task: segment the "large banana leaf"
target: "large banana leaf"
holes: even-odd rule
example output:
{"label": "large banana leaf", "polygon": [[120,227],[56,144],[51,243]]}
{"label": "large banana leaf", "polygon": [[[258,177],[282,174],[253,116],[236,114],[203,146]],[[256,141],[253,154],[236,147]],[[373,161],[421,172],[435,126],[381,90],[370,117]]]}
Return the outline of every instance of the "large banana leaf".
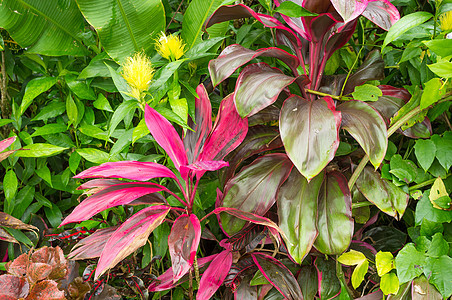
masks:
{"label": "large banana leaf", "polygon": [[84,24],[83,18],[75,2],[71,0],[2,0],[0,6],[0,27],[6,29],[14,40],[23,48],[27,48],[28,52],[54,56],[67,55],[85,55],[87,51],[78,35],[82,31]]}
{"label": "large banana leaf", "polygon": [[97,0],[77,0],[77,3],[82,13],[89,23],[96,29],[103,47],[108,54],[114,59],[120,62],[135,52],[143,50],[146,52],[153,47],[154,41],[160,32],[165,30],[165,14],[163,5],[161,0],[117,0],[113,1]]}

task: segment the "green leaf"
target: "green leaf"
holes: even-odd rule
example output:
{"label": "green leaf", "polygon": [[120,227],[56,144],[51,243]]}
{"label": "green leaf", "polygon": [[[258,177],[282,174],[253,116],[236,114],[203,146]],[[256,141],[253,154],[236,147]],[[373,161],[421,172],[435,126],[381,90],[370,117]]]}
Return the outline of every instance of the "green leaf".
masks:
{"label": "green leaf", "polygon": [[0,119],[0,127],[4,126],[5,125],[9,124],[13,122],[13,120],[9,119]]}
{"label": "green leaf", "polygon": [[50,56],[73,55],[84,55],[88,52],[83,44],[79,35],[85,24],[75,1],[61,1],[51,0],[47,1],[35,0],[3,0],[0,9],[0,27],[6,29],[11,36],[22,48],[26,48],[28,53],[36,53]]}
{"label": "green leaf", "polygon": [[449,251],[449,245],[447,241],[443,238],[443,234],[439,232],[435,234],[434,234],[432,238],[431,244],[427,253],[428,256],[435,257],[439,257],[445,255],[447,255]]}
{"label": "green leaf", "polygon": [[423,41],[423,42],[428,48],[439,56],[442,57],[446,57],[450,55],[452,55],[452,40],[450,39],[434,39],[436,40],[431,40]]}
{"label": "green leaf", "polygon": [[98,109],[100,110],[104,110],[109,112],[113,112],[113,110],[108,100],[103,94],[99,93],[99,94],[96,101],[93,102],[93,106]]}
{"label": "green leaf", "polygon": [[[184,20],[182,24],[182,29],[181,36],[183,40],[186,44],[186,49],[191,49],[195,45],[202,41],[202,34],[203,26],[208,17],[222,4],[223,0],[192,0],[184,14]],[[210,27],[208,31],[213,30]]]}
{"label": "green leaf", "polygon": [[183,128],[188,130],[192,130],[182,118],[171,110],[161,106],[157,106],[156,108],[155,106],[155,110],[168,120],[175,123],[179,125]]}
{"label": "green leaf", "polygon": [[353,99],[363,101],[373,101],[371,102],[377,101],[379,97],[383,95],[381,90],[377,87],[373,85],[368,84],[364,84],[360,86],[356,86],[354,92],[352,93]]}
{"label": "green leaf", "polygon": [[430,139],[417,139],[414,147],[415,149],[415,154],[418,161],[421,166],[424,170],[426,173],[434,161],[436,154],[436,146],[434,142]]}
{"label": "green leaf", "polygon": [[135,99],[128,94],[130,90],[129,86],[125,80],[118,71],[118,70],[113,69],[111,66],[106,63],[105,64],[110,72],[110,74],[114,83],[114,84],[121,95],[126,101],[135,100]]}
{"label": "green leaf", "polygon": [[129,0],[115,1],[93,0],[77,0],[77,3],[82,13],[88,22],[94,27],[98,34],[102,46],[111,57],[117,61],[122,62],[127,57],[142,50],[149,52],[153,47],[153,42],[161,31],[165,31],[166,20],[164,6],[160,0]]}
{"label": "green leaf", "polygon": [[31,136],[32,137],[46,135],[50,134],[54,134],[62,132],[64,132],[67,130],[67,126],[63,124],[48,124],[41,127],[37,127],[35,131]]}
{"label": "green leaf", "polygon": [[365,261],[367,261],[367,259],[364,254],[358,251],[353,250],[349,250],[351,251],[344,253],[337,258],[338,261],[342,264],[350,266],[361,264]]}
{"label": "green leaf", "polygon": [[377,272],[380,277],[386,274],[392,270],[393,269],[395,269],[395,263],[394,258],[391,252],[385,252],[379,251],[376,255],[376,261],[375,261],[377,269]]}
{"label": "green leaf", "polygon": [[14,155],[17,157],[46,157],[56,155],[69,148],[65,148],[49,144],[43,143],[35,143],[37,144],[33,144],[25,146],[22,150],[17,151]]}
{"label": "green leaf", "polygon": [[142,119],[137,126],[133,129],[132,140],[132,144],[133,144],[139,139],[149,134],[149,130],[147,127],[144,119]]}
{"label": "green leaf", "polygon": [[47,207],[52,208],[52,204],[49,200],[39,193],[35,193],[35,198],[38,202],[41,205]]}
{"label": "green leaf", "polygon": [[424,91],[421,98],[420,107],[422,109],[424,109],[435,103],[440,100],[445,93],[447,89],[443,88],[442,89],[443,83],[440,78],[434,78],[425,83]]}
{"label": "green leaf", "polygon": [[21,189],[18,193],[15,199],[14,205],[14,209],[12,215],[17,218],[21,218],[27,208],[32,202],[34,198],[35,191],[35,187],[30,185],[27,185]]}
{"label": "green leaf", "polygon": [[131,144],[132,139],[133,129],[130,129],[122,134],[117,140],[114,144],[110,151],[110,156],[114,156],[118,154],[127,147]]}
{"label": "green leaf", "polygon": [[5,201],[4,207],[4,211],[9,214],[11,214],[13,210],[14,206],[14,204],[12,201],[17,193],[18,183],[17,177],[14,171],[15,170],[9,170],[5,175],[3,179],[3,190],[6,202]]}
{"label": "green leaf", "polygon": [[[394,115],[391,119],[391,125],[398,121],[415,108],[420,105],[420,103],[422,92],[417,86],[409,102],[402,106]],[[423,121],[428,111],[424,111],[420,113],[413,117],[400,127],[403,131],[411,127],[417,123]]]}
{"label": "green leaf", "polygon": [[432,222],[439,223],[448,222],[452,221],[452,211],[447,211],[435,208],[433,206],[429,198],[429,191],[425,191],[421,200],[417,203],[415,215],[415,221],[417,225],[421,224],[424,218]]}
{"label": "green leaf", "polygon": [[172,62],[168,63],[165,67],[162,68],[157,71],[154,77],[154,80],[149,88],[149,90],[152,94],[152,91],[159,89],[162,85],[166,83],[177,70],[183,62],[184,62],[188,59],[184,58],[186,59],[182,59]]}
{"label": "green leaf", "polygon": [[395,294],[398,292],[399,286],[399,280],[396,274],[394,273],[387,273],[382,276],[380,283],[380,287],[382,291],[385,295],[391,294]]}
{"label": "green leaf", "polygon": [[66,106],[64,102],[52,101],[51,103],[42,108],[38,114],[31,121],[42,120],[46,122],[49,119],[60,115],[66,111]]}
{"label": "green leaf", "polygon": [[102,140],[107,141],[109,140],[107,134],[108,136],[107,132],[104,131],[98,127],[94,125],[84,125],[79,128],[79,130],[80,132],[88,136],[96,138]]}
{"label": "green leaf", "polygon": [[400,283],[408,282],[423,273],[423,267],[425,263],[426,256],[421,252],[416,249],[413,243],[408,243],[400,251],[395,259],[396,263],[397,273]]}
{"label": "green leaf", "polygon": [[78,154],[82,156],[86,160],[96,164],[100,164],[111,161],[117,161],[114,159],[110,159],[110,158],[109,154],[103,151],[97,149],[91,148],[85,148],[81,149],[77,149]]}
{"label": "green leaf", "polygon": [[69,167],[70,171],[74,174],[76,174],[81,158],[82,157],[78,154],[79,153],[75,151],[70,155],[69,160]]}
{"label": "green leaf", "polygon": [[416,177],[417,173],[417,168],[414,163],[410,162],[412,161],[402,159],[401,155],[397,154],[392,157],[390,161],[390,166],[391,170],[389,172],[395,176],[400,180],[406,182],[404,183],[409,183],[413,181]]}
{"label": "green leaf", "polygon": [[44,211],[48,220],[50,223],[52,227],[57,228],[61,223],[62,219],[62,215],[61,211],[57,205],[53,204],[52,207],[53,208],[45,207],[44,206]]}
{"label": "green leaf", "polygon": [[449,169],[452,165],[452,132],[449,131],[445,133],[443,137],[439,137],[438,135],[433,135],[431,139],[432,139],[435,144],[436,148],[436,157],[441,165],[448,171]]}
{"label": "green leaf", "polygon": [[70,89],[75,95],[81,99],[93,100],[97,100],[93,90],[89,88],[85,80],[77,80],[77,76],[76,76],[72,74],[69,74],[65,76],[65,80]]}
{"label": "green leaf", "polygon": [[[35,98],[40,94],[50,89],[58,80],[56,77],[41,77],[30,80],[27,84],[20,108],[20,114],[23,114]],[[0,6],[0,9],[4,6]]]}
{"label": "green leaf", "polygon": [[289,1],[285,1],[280,4],[274,11],[287,16],[296,18],[308,16],[317,16],[318,14],[310,12],[301,6],[293,2]]}
{"label": "green leaf", "polygon": [[127,115],[132,114],[134,113],[136,108],[137,108],[138,103],[135,99],[130,101],[126,101],[120,104],[113,114],[110,121],[107,137],[109,137],[112,135],[119,123],[127,117]]}
{"label": "green leaf", "polygon": [[434,261],[432,268],[432,274],[430,278],[430,282],[437,288],[444,298],[449,298],[452,294],[452,284],[451,280],[452,276],[452,258],[446,255],[444,255]]}
{"label": "green leaf", "polygon": [[448,197],[448,194],[446,190],[446,187],[444,183],[441,178],[442,177],[437,177],[431,188],[429,196],[429,198],[432,203],[433,207],[437,208],[438,209],[443,209],[435,203],[437,200],[443,197]]}
{"label": "green leaf", "polygon": [[448,78],[452,77],[452,62],[446,61],[442,61],[440,62],[428,65],[429,69],[438,76],[444,78]]}
{"label": "green leaf", "polygon": [[358,264],[355,268],[352,274],[351,281],[352,281],[352,285],[355,289],[358,288],[363,281],[364,279],[364,277],[368,270],[369,263],[366,258],[366,260]]}
{"label": "green leaf", "polygon": [[77,127],[78,113],[78,109],[76,104],[74,100],[70,94],[69,94],[66,99],[66,110],[69,120],[69,124],[67,125],[72,125],[75,127]]}
{"label": "green leaf", "polygon": [[42,167],[35,169],[35,173],[41,178],[45,181],[52,187],[52,182],[51,173],[48,167],[46,166],[42,166]]}
{"label": "green leaf", "polygon": [[387,34],[383,43],[382,50],[390,43],[410,29],[422,24],[434,16],[432,14],[424,11],[417,12],[407,15],[406,15],[396,22],[389,30]]}

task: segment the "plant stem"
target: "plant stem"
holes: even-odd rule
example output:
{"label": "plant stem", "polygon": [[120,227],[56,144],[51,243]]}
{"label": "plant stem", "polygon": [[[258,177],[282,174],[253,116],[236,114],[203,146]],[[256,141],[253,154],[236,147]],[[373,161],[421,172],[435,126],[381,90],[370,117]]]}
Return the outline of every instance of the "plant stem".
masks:
{"label": "plant stem", "polygon": [[364,202],[352,203],[352,209],[361,208],[361,207],[365,207],[373,205],[374,204],[368,201],[362,201]]}
{"label": "plant stem", "polygon": [[1,64],[1,75],[2,75],[0,87],[1,95],[1,106],[0,108],[2,112],[2,118],[7,119],[10,117],[10,109],[8,101],[7,92],[7,80],[5,62],[5,54],[3,50],[1,53],[1,59],[2,57]]}
{"label": "plant stem", "polygon": [[[438,178],[433,178],[428,180],[412,186],[411,187],[410,186],[408,190],[411,191],[427,186],[434,183],[434,181]],[[451,173],[448,173],[443,179],[445,179],[451,175]]]}
{"label": "plant stem", "polygon": [[308,93],[317,95],[325,97],[326,96],[330,97],[335,100],[346,101],[351,99],[348,97],[338,96],[325,93],[314,90],[309,89],[305,89],[306,92]]}

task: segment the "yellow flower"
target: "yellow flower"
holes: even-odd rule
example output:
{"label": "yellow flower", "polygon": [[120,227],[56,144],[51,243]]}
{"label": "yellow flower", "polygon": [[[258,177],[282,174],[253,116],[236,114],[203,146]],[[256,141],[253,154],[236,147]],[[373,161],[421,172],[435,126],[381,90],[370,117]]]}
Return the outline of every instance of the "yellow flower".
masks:
{"label": "yellow flower", "polygon": [[185,45],[180,37],[175,35],[171,34],[167,36],[162,32],[161,36],[156,42],[156,49],[159,54],[166,59],[173,61],[178,59],[184,55],[185,49]]}
{"label": "yellow flower", "polygon": [[127,58],[123,65],[123,71],[122,75],[131,88],[130,92],[136,99],[140,100],[143,91],[147,90],[152,79],[154,74],[154,69],[153,69],[150,61],[143,52],[136,53],[131,57]]}
{"label": "yellow flower", "polygon": [[442,31],[447,31],[452,30],[452,10],[444,13],[440,16],[440,27]]}

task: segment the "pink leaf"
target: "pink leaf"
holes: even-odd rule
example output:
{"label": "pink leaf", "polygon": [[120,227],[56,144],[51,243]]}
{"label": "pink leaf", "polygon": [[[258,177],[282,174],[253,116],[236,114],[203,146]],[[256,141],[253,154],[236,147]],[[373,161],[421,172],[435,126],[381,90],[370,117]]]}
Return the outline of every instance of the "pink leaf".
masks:
{"label": "pink leaf", "polygon": [[193,214],[189,216],[185,213],[176,219],[172,227],[171,232],[168,238],[168,245],[172,263],[173,277],[173,282],[177,282],[182,276],[188,272],[193,263],[200,240],[201,234],[201,227],[198,218]]}
{"label": "pink leaf", "polygon": [[188,160],[183,143],[178,134],[174,128],[169,121],[152,108],[146,105],[145,110],[145,121],[148,128],[151,134],[157,142],[167,153],[175,165],[176,169],[180,171],[180,167],[188,164]]}
{"label": "pink leaf", "polygon": [[229,163],[224,161],[199,161],[194,163],[187,166],[183,166],[180,168],[185,168],[189,170],[196,171],[215,171],[227,166],[229,166]]}
{"label": "pink leaf", "polygon": [[201,279],[196,299],[202,300],[205,299],[210,299],[221,285],[228,274],[232,263],[232,254],[229,250],[224,250],[216,256],[204,273]]}
{"label": "pink leaf", "polygon": [[76,260],[96,258],[100,256],[104,248],[106,243],[118,226],[114,226],[97,230],[89,236],[84,238],[75,245],[72,249],[68,256],[69,259]]}
{"label": "pink leaf", "polygon": [[176,175],[171,170],[164,166],[157,163],[151,162],[125,161],[119,161],[117,162],[109,162],[96,166],[90,168],[73,177],[76,178],[92,178],[96,177],[109,178],[123,178],[133,180],[146,181],[158,177],[163,177],[176,178]]}
{"label": "pink leaf", "polygon": [[385,30],[389,30],[392,25],[400,19],[400,14],[396,7],[387,0],[369,0],[366,10],[361,14],[367,18],[380,27]]}
{"label": "pink leaf", "polygon": [[95,279],[99,278],[103,273],[117,265],[122,260],[142,246],[145,245],[151,232],[161,224],[172,207],[161,205],[145,208],[128,219],[114,232],[108,240],[100,256],[95,275]]}
{"label": "pink leaf", "polygon": [[94,179],[84,183],[77,188],[77,190],[91,189],[96,188],[105,188],[114,185],[122,183],[124,183],[124,181],[122,181],[114,179]]}
{"label": "pink leaf", "polygon": [[124,183],[120,184],[117,184],[104,189],[89,197],[82,202],[73,210],[71,214],[64,219],[60,226],[70,223],[83,221],[108,208],[115,206],[127,204],[140,197],[149,194],[165,190],[167,190],[166,188],[152,183]]}
{"label": "pink leaf", "polygon": [[0,141],[0,152],[4,150],[12,144],[16,140],[16,136],[11,137]]}

